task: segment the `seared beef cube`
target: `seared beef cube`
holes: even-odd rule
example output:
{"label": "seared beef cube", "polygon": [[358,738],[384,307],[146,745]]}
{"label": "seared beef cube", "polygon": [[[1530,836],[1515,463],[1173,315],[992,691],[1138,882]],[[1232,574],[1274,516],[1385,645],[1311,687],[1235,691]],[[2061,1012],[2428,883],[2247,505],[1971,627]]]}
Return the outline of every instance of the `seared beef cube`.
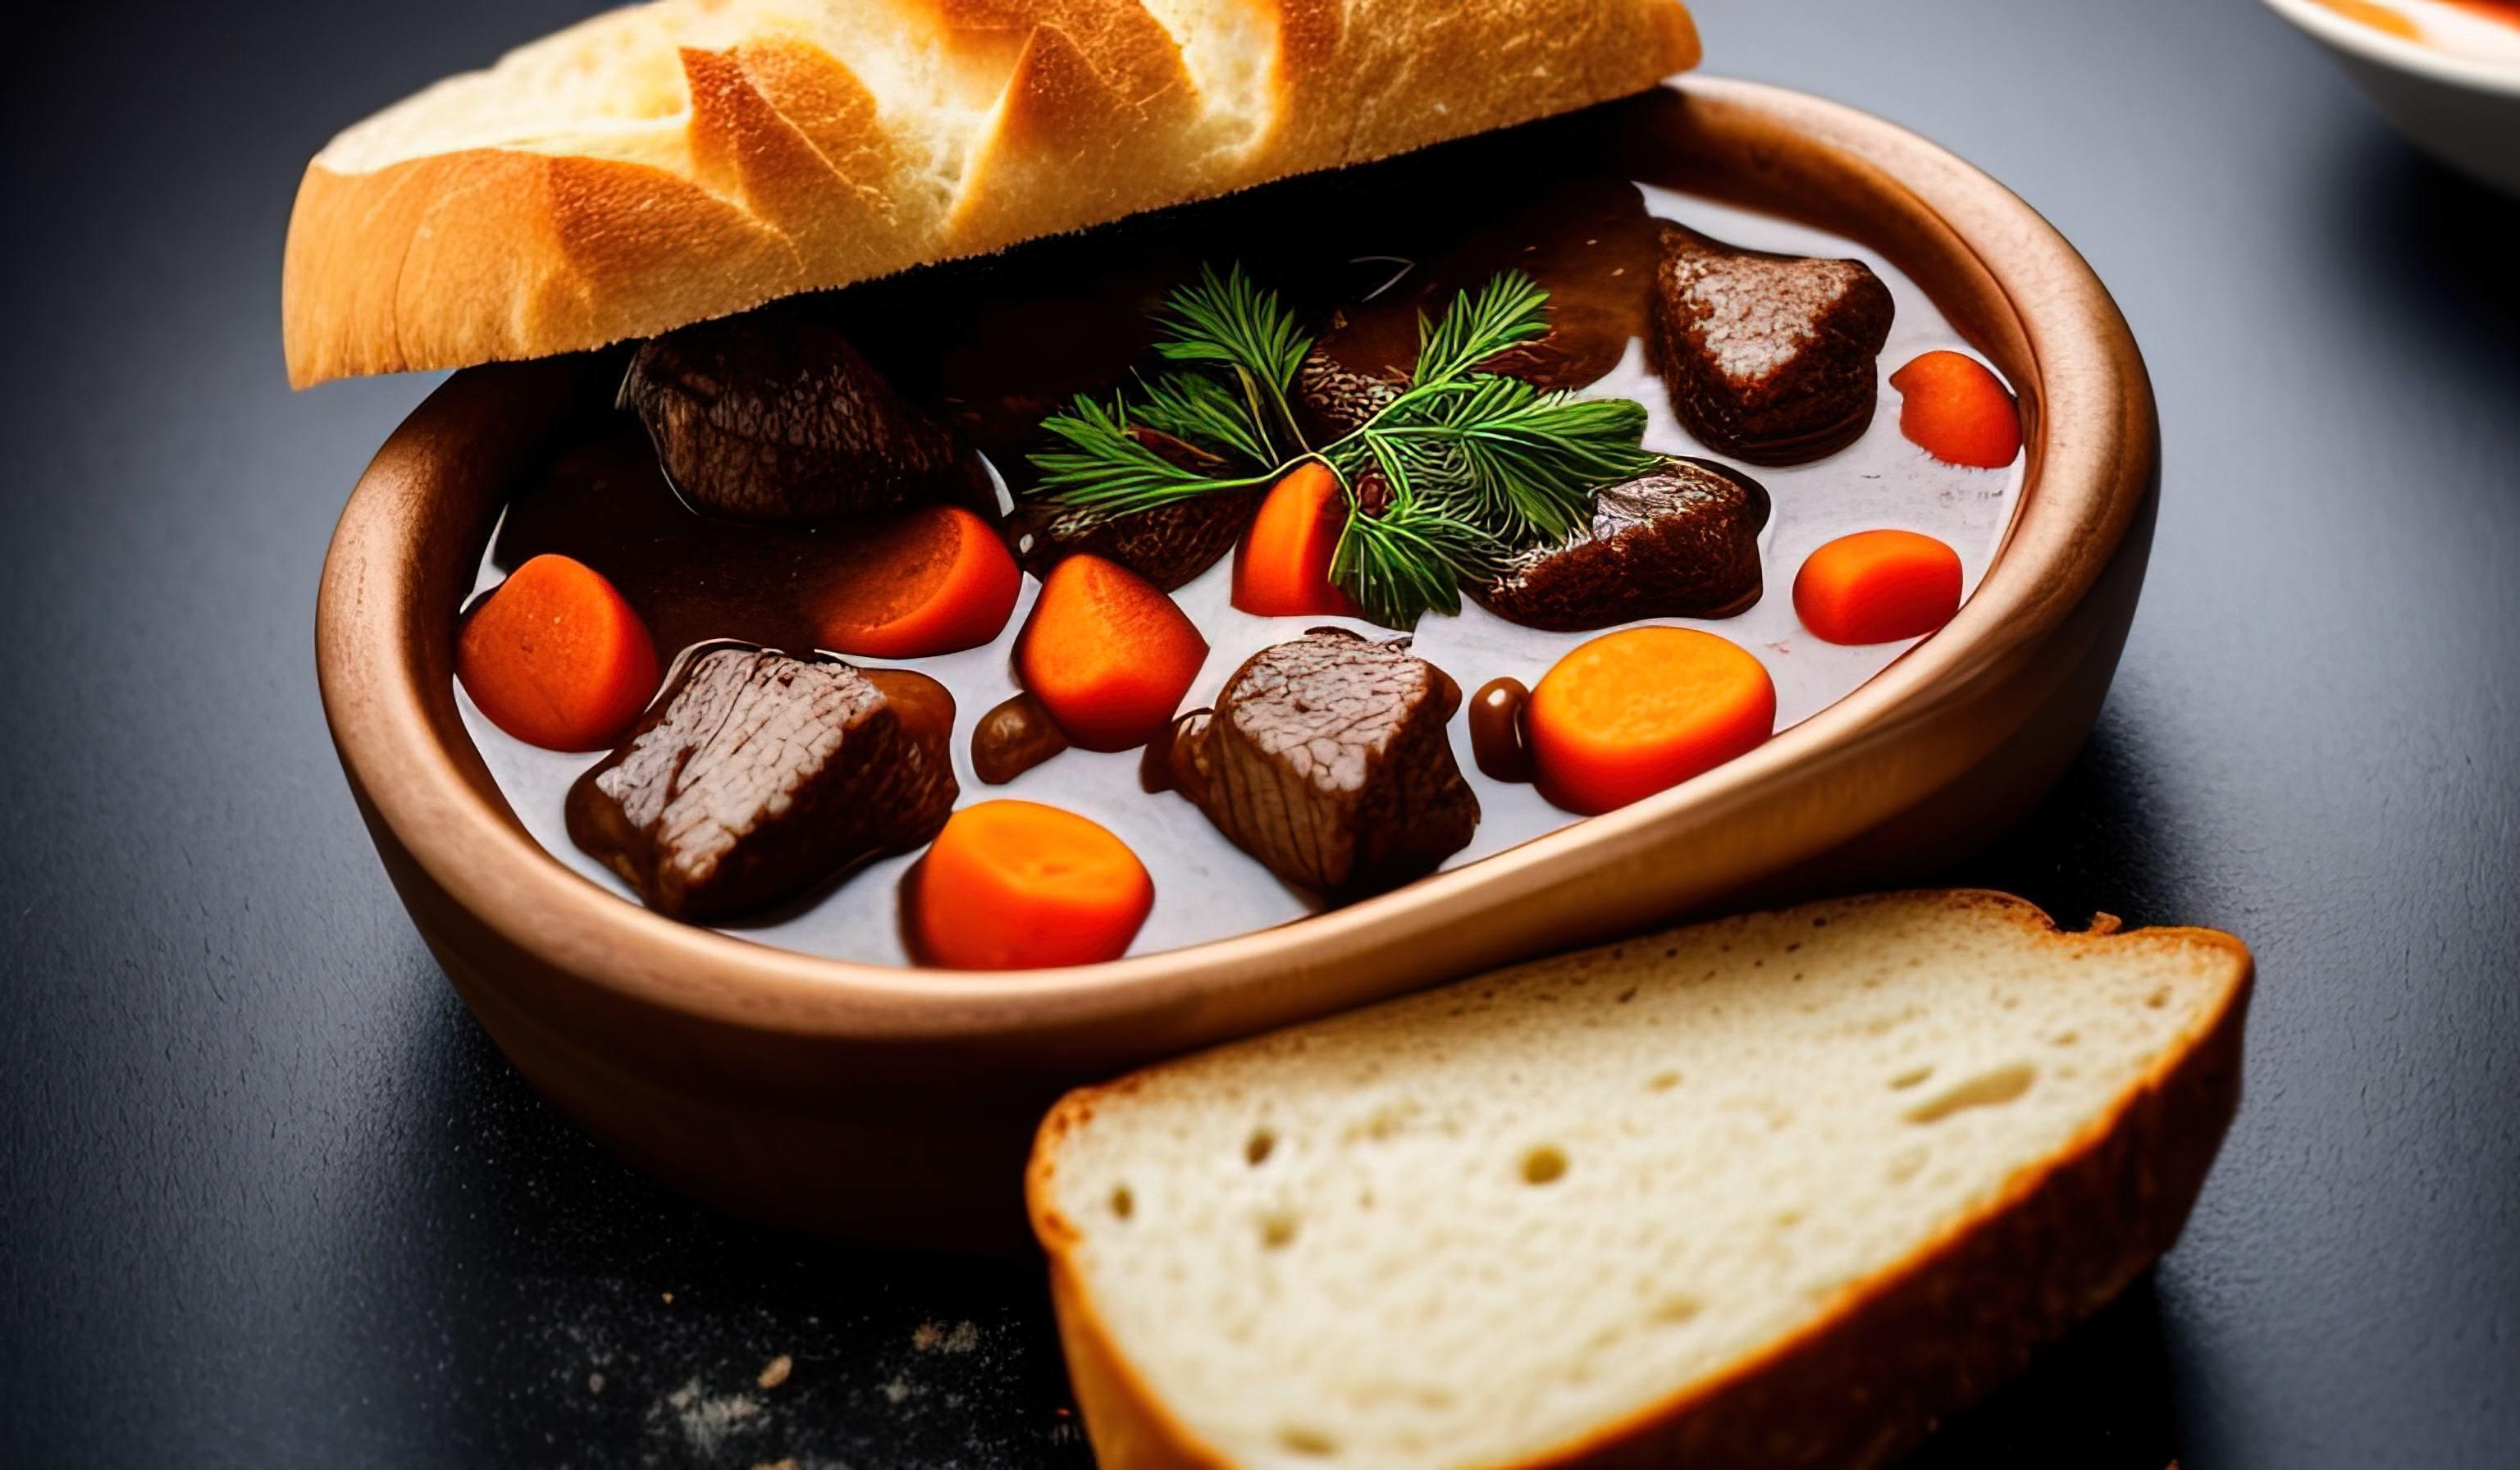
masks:
{"label": "seared beef cube", "polygon": [[1757,602],[1764,589],[1757,537],[1770,516],[1770,497],[1756,481],[1705,460],[1671,459],[1656,472],[1599,491],[1591,526],[1566,543],[1526,553],[1508,563],[1496,581],[1473,594],[1494,612],[1524,626],[1554,632],[1584,631],[1653,617],[1722,618],[1738,614]]}
{"label": "seared beef cube", "polygon": [[1891,294],[1876,275],[1861,261],[1789,256],[1734,247],[1680,226],[1663,223],[1654,277],[1653,352],[1677,415],[1699,439],[1720,453],[1764,465],[1789,465],[1820,458],[1854,442],[1870,423],[1877,396],[1875,360],[1887,338],[1894,311]]}
{"label": "seared beef cube", "polygon": [[1377,643],[1330,629],[1273,646],[1253,655],[1230,680],[1212,715],[1186,720],[1172,745],[1173,780],[1225,835],[1291,883],[1341,899],[1382,890],[1427,873],[1469,842],[1480,815],[1477,799],[1456,765],[1446,727],[1461,700],[1459,688],[1444,672],[1405,651],[1405,641]]}
{"label": "seared beef cube", "polygon": [[932,502],[960,504],[995,515],[995,490],[981,462],[960,435],[900,394],[840,332],[800,312],[759,312],[688,327],[645,342],[635,354],[620,398],[645,423],[664,469],[683,496],[699,510],[742,520],[789,522],[878,512]]}
{"label": "seared beef cube", "polygon": [[1548,334],[1499,353],[1482,365],[1483,371],[1523,379],[1544,389],[1582,388],[1609,375],[1645,325],[1647,279],[1653,255],[1651,220],[1639,188],[1623,180],[1552,178],[1536,196],[1516,204],[1501,199],[1498,217],[1444,246],[1432,259],[1413,262],[1372,256],[1359,266],[1398,267],[1399,279],[1379,281],[1372,296],[1335,311],[1297,373],[1296,409],[1315,444],[1348,433],[1395,398],[1417,364],[1421,318],[1439,319],[1463,291],[1476,291],[1505,270],[1524,272],[1547,293]]}
{"label": "seared beef cube", "polygon": [[791,899],[866,858],[916,849],[941,828],[959,793],[950,756],[953,698],[936,681],[902,670],[862,671],[837,661],[801,659],[744,646],[719,646],[686,655],[662,694],[615,751],[574,782],[566,801],[567,829],[577,845],[617,871],[660,913],[702,923],[727,918]]}
{"label": "seared beef cube", "polygon": [[1295,405],[1307,435],[1315,443],[1328,443],[1357,429],[1396,399],[1404,389],[1415,361],[1415,344],[1397,363],[1378,361],[1339,335],[1349,331],[1351,319],[1343,313],[1333,319],[1332,331],[1307,352],[1297,371]]}
{"label": "seared beef cube", "polygon": [[1259,490],[1195,496],[1117,517],[1086,508],[1036,507],[1017,523],[1018,542],[1027,567],[1041,576],[1064,557],[1081,554],[1098,556],[1131,569],[1166,593],[1174,591],[1199,576],[1232,550],[1257,513]]}

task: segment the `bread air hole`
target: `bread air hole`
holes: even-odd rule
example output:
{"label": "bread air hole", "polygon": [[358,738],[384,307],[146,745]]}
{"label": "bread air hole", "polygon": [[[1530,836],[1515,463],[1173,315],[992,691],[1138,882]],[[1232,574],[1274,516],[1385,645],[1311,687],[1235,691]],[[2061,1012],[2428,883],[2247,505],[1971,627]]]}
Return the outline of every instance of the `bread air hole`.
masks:
{"label": "bread air hole", "polygon": [[1524,1182],[1534,1185],[1550,1184],[1567,1173],[1568,1161],[1564,1152],[1555,1145],[1541,1145],[1530,1150],[1523,1157],[1520,1168]]}
{"label": "bread air hole", "polygon": [[1703,1303],[1695,1297],[1686,1294],[1673,1294],[1656,1301],[1649,1310],[1649,1320],[1658,1325],[1674,1326],[1685,1324],[1698,1315],[1703,1311]]}
{"label": "bread air hole", "polygon": [[1117,1219],[1126,1220],[1131,1218],[1134,1212],[1134,1196],[1129,1187],[1124,1184],[1114,1187],[1109,1198],[1109,1206],[1112,1213]]}
{"label": "bread air hole", "polygon": [[1290,1452],[1310,1456],[1327,1457],[1338,1454],[1338,1445],[1331,1436],[1314,1427],[1299,1425],[1284,1425],[1280,1428],[1277,1435],[1279,1444]]}
{"label": "bread air hole", "polygon": [[1275,1250],[1283,1248],[1295,1238],[1298,1226],[1297,1217],[1283,1212],[1274,1212],[1262,1218],[1261,1242],[1265,1249]]}
{"label": "bread air hole", "polygon": [[1888,1086],[1893,1090],[1904,1091],[1920,1085],[1930,1078],[1935,1069],[1932,1063],[1903,1071],[1891,1079]]}
{"label": "bread air hole", "polygon": [[1277,1140],[1275,1133],[1263,1127],[1254,1131],[1245,1142],[1244,1156],[1248,1165],[1256,1167],[1266,1162],[1274,1150]]}
{"label": "bread air hole", "polygon": [[2036,1080],[2036,1068],[2024,1062],[1982,1073],[1912,1107],[1905,1115],[1909,1122],[1923,1125],[1934,1124],[1969,1108],[2006,1104],[2026,1093]]}
{"label": "bread air hole", "polygon": [[1674,1071],[1665,1071],[1657,1074],[1647,1082],[1647,1089],[1652,1091],[1667,1091],[1679,1086],[1682,1080],[1680,1072]]}

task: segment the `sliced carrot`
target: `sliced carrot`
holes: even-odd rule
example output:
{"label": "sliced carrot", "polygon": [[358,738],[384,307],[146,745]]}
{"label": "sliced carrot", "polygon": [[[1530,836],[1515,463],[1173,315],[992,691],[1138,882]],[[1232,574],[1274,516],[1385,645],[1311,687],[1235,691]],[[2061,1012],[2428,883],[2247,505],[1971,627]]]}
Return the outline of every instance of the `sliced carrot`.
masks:
{"label": "sliced carrot", "polygon": [[859,538],[844,559],[845,569],[813,607],[821,646],[836,652],[890,658],[923,657],[979,646],[996,638],[1010,618],[1021,585],[1021,572],[1002,537],[984,518],[962,507],[930,507],[846,533]]}
{"label": "sliced carrot", "polygon": [[1944,626],[1958,611],[1961,594],[1961,566],[1956,551],[1936,539],[1905,530],[1874,530],[1846,535],[1823,545],[1808,557],[1795,578],[1792,601],[1804,626],[1826,643],[1864,645],[1895,642],[1923,636]]}
{"label": "sliced carrot", "polygon": [[1609,811],[1683,781],[1763,743],[1773,734],[1777,705],[1774,686],[1764,666],[1750,653],[1719,636],[1690,629],[1646,626],[1591,639],[1561,658],[1533,690],[1524,712],[1525,734],[1540,792],[1557,806],[1586,815]]}
{"label": "sliced carrot", "polygon": [[2017,403],[1999,378],[1979,362],[1958,352],[1938,350],[1924,353],[1893,374],[1890,382],[1902,395],[1900,423],[1904,435],[1938,460],[1966,467],[1998,468],[2010,465],[2022,447]]}
{"label": "sliced carrot", "polygon": [[1099,556],[1079,555],[1064,558],[1051,571],[1015,646],[1014,658],[1018,681],[1043,703],[1073,744],[1088,750],[1112,751],[1143,745],[1167,726],[1204,662],[1209,647],[1197,629],[1165,593],[1135,573]]}
{"label": "sliced carrot", "polygon": [[1335,475],[1319,461],[1307,461],[1279,480],[1268,493],[1237,552],[1231,601],[1242,611],[1264,616],[1357,615],[1354,603],[1331,580],[1332,559],[1346,517],[1345,496]]}
{"label": "sliced carrot", "polygon": [[956,811],[938,834],[919,869],[913,901],[915,934],[923,962],[968,969],[1012,969],[1083,964],[1117,958],[1125,953],[1150,911],[1154,889],[1145,866],[1120,838],[1081,815],[1027,801],[999,798]]}
{"label": "sliced carrot", "polygon": [[480,711],[502,730],[527,743],[556,750],[584,751],[609,747],[654,694],[660,676],[657,654],[645,625],[609,581],[584,564],[563,556],[546,554],[520,564],[466,620],[458,636],[457,678]]}

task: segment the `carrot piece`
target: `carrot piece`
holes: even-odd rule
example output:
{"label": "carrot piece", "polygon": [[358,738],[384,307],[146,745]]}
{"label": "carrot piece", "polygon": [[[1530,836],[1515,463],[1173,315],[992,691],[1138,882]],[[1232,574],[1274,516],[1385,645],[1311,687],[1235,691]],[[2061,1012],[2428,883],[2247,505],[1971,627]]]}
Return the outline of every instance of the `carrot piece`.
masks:
{"label": "carrot piece", "polygon": [[1540,793],[1562,808],[1587,815],[1609,811],[1688,780],[1762,743],[1773,734],[1777,704],[1774,685],[1763,665],[1745,649],[1716,635],[1687,628],[1645,627],[1604,635],[1583,644],[1560,659],[1533,690],[1524,711],[1525,734]]}
{"label": "carrot piece", "polygon": [[1955,465],[1998,469],[2011,464],[2022,446],[2016,400],[2002,382],[1984,365],[1958,352],[1939,350],[1926,352],[1893,374],[1890,382],[1902,395],[1900,423],[1903,434],[1933,457]]}
{"label": "carrot piece", "polygon": [[1061,560],[1050,573],[1014,647],[1014,662],[1019,683],[1039,699],[1072,743],[1087,750],[1117,751],[1144,744],[1167,726],[1206,659],[1208,643],[1168,596],[1132,571],[1098,556],[1076,555]]}
{"label": "carrot piece", "polygon": [[1240,610],[1262,616],[1357,615],[1356,605],[1331,580],[1332,558],[1345,521],[1346,500],[1335,475],[1319,461],[1307,461],[1279,480],[1265,498],[1237,551],[1231,601]]}
{"label": "carrot piece", "polygon": [[962,507],[932,507],[859,529],[843,575],[819,601],[814,612],[820,646],[835,652],[891,658],[922,657],[963,650],[989,643],[1006,627],[1020,590],[1022,574],[1001,536],[984,518]]}
{"label": "carrot piece", "polygon": [[608,749],[653,696],[660,679],[658,656],[646,627],[614,587],[603,575],[569,557],[550,553],[532,557],[515,570],[464,622],[457,641],[456,677],[477,707],[501,730],[528,743],[558,751]]}
{"label": "carrot piece", "polygon": [[1154,889],[1145,866],[1120,838],[1081,815],[1027,801],[998,798],[955,811],[935,839],[918,871],[913,899],[914,932],[922,961],[966,969],[1015,969],[1093,963],[1124,955],[1150,911]]}
{"label": "carrot piece", "polygon": [[1850,534],[1824,544],[1807,558],[1794,580],[1793,602],[1803,625],[1822,641],[1842,645],[1880,644],[1915,638],[1938,630],[1958,612],[1961,594],[1961,565],[1956,551],[1934,538],[1904,530],[1875,530]]}

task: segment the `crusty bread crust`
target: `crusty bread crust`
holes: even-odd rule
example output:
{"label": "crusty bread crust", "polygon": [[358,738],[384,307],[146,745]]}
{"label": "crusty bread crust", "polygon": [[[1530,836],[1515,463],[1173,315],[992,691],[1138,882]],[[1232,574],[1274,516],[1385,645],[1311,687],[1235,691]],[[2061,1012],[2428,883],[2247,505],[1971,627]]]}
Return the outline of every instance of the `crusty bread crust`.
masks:
{"label": "crusty bread crust", "polygon": [[1679,0],[839,0],[773,6],[761,0],[663,0],[587,21],[480,73],[440,84],[345,133],[309,163],[292,213],[284,262],[283,325],[291,381],[543,356],[654,334],[797,291],[834,287],[1306,172],[1343,166],[1639,92],[1697,63],[1698,37]]}
{"label": "crusty bread crust", "polygon": [[[2000,1196],[1894,1269],[1849,1286],[1830,1312],[1796,1336],[1594,1436],[1524,1462],[1532,1470],[1672,1465],[1879,1467],[1920,1443],[1942,1417],[1973,1404],[2026,1364],[2033,1350],[2106,1304],[2176,1241],[2239,1102],[2242,1026],[2253,978],[2253,958],[2239,939],[2214,930],[2170,928],[2063,934],[2036,905],[1995,892],[1887,894],[1811,907],[1920,902],[1995,911],[2042,940],[2072,946],[2204,948],[2226,956],[2230,977],[2219,1007],[2103,1118],[2053,1157],[2020,1172]],[[1077,1231],[1051,1204],[1060,1139],[1091,1119],[1100,1099],[1132,1091],[1134,1078],[1069,1092],[1043,1121],[1026,1174],[1026,1200],[1034,1230],[1048,1257],[1054,1304],[1072,1386],[1103,1470],[1232,1470],[1232,1462],[1193,1436],[1152,1393],[1113,1340],[1071,1260]]]}

